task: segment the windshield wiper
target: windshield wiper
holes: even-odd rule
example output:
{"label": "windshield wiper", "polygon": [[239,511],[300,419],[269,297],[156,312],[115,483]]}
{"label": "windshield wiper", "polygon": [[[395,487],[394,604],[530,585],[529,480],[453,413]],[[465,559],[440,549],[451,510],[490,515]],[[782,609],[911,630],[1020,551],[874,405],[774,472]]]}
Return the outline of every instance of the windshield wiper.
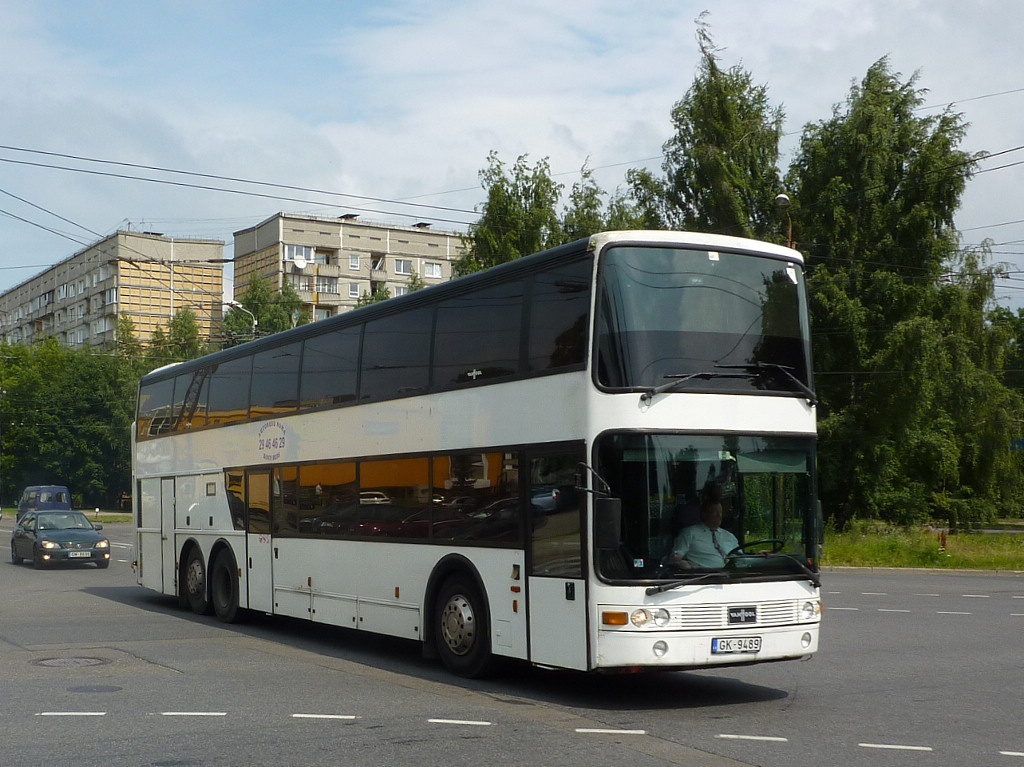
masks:
{"label": "windshield wiper", "polygon": [[792,373],[792,368],[775,363],[757,362],[744,364],[716,364],[715,368],[745,370],[754,373],[760,373],[770,371],[782,373],[788,380],[797,386],[801,393],[803,393],[811,405],[817,405],[817,400],[815,392]]}
{"label": "windshield wiper", "polygon": [[648,587],[645,593],[649,596],[653,595],[684,586],[688,585],[711,582],[721,578],[723,582],[730,580],[729,574],[724,572],[710,572],[703,575],[684,580],[679,580],[675,581]]}
{"label": "windshield wiper", "polygon": [[[659,394],[667,392],[688,381],[695,379],[709,380],[716,378],[749,378],[757,373],[751,372],[739,374],[706,371],[690,374],[668,374],[663,377],[671,380],[657,386],[649,388],[641,394],[641,403],[648,403]],[[716,367],[734,367],[741,370],[744,366],[728,366],[716,365]]]}

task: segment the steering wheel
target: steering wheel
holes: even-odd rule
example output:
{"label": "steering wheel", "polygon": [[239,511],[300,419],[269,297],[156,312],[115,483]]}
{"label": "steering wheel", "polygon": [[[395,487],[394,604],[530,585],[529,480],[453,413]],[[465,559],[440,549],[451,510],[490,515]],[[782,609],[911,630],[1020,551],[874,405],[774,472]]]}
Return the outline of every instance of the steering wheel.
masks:
{"label": "steering wheel", "polygon": [[763,544],[771,543],[773,545],[770,553],[775,553],[779,551],[784,547],[785,543],[782,539],[774,538],[751,541],[736,547],[728,552],[726,557],[731,558],[739,554],[745,554],[744,549]]}

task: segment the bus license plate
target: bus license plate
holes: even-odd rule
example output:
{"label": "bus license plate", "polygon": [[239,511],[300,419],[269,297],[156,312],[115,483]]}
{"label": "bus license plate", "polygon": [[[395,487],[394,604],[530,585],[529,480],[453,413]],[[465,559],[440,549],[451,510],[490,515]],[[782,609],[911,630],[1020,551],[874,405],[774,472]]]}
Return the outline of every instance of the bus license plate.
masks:
{"label": "bus license plate", "polygon": [[759,635],[754,637],[745,637],[713,638],[711,650],[712,654],[754,654],[760,652],[762,639]]}
{"label": "bus license plate", "polygon": [[91,551],[68,551],[68,558],[86,558],[91,557]]}

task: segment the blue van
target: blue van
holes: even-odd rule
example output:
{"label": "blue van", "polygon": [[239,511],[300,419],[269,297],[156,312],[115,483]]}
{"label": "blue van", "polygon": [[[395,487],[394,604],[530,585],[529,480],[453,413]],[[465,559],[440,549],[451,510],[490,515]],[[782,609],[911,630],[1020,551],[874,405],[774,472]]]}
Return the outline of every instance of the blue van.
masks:
{"label": "blue van", "polygon": [[29,511],[40,510],[71,510],[71,494],[65,486],[50,486],[32,486],[25,488],[18,505],[16,521],[20,521],[23,515]]}

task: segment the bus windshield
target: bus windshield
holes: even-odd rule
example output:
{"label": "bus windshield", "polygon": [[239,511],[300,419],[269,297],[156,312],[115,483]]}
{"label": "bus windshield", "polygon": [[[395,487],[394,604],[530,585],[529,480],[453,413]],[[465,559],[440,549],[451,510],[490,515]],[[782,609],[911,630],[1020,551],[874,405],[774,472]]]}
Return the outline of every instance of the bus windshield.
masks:
{"label": "bus windshield", "polygon": [[693,390],[740,393],[755,391],[808,392],[810,387],[809,336],[803,274],[800,264],[775,258],[722,251],[652,247],[619,247],[608,248],[601,262],[596,335],[598,385],[613,390],[657,387],[677,379],[676,391]]}
{"label": "bus windshield", "polygon": [[596,551],[598,575],[613,582],[702,577],[717,574],[730,578],[748,578],[805,576],[817,567],[817,517],[814,504],[814,445],[810,438],[771,436],[610,433],[602,436],[597,446],[598,474],[609,483],[611,495],[622,499],[620,549]]}

